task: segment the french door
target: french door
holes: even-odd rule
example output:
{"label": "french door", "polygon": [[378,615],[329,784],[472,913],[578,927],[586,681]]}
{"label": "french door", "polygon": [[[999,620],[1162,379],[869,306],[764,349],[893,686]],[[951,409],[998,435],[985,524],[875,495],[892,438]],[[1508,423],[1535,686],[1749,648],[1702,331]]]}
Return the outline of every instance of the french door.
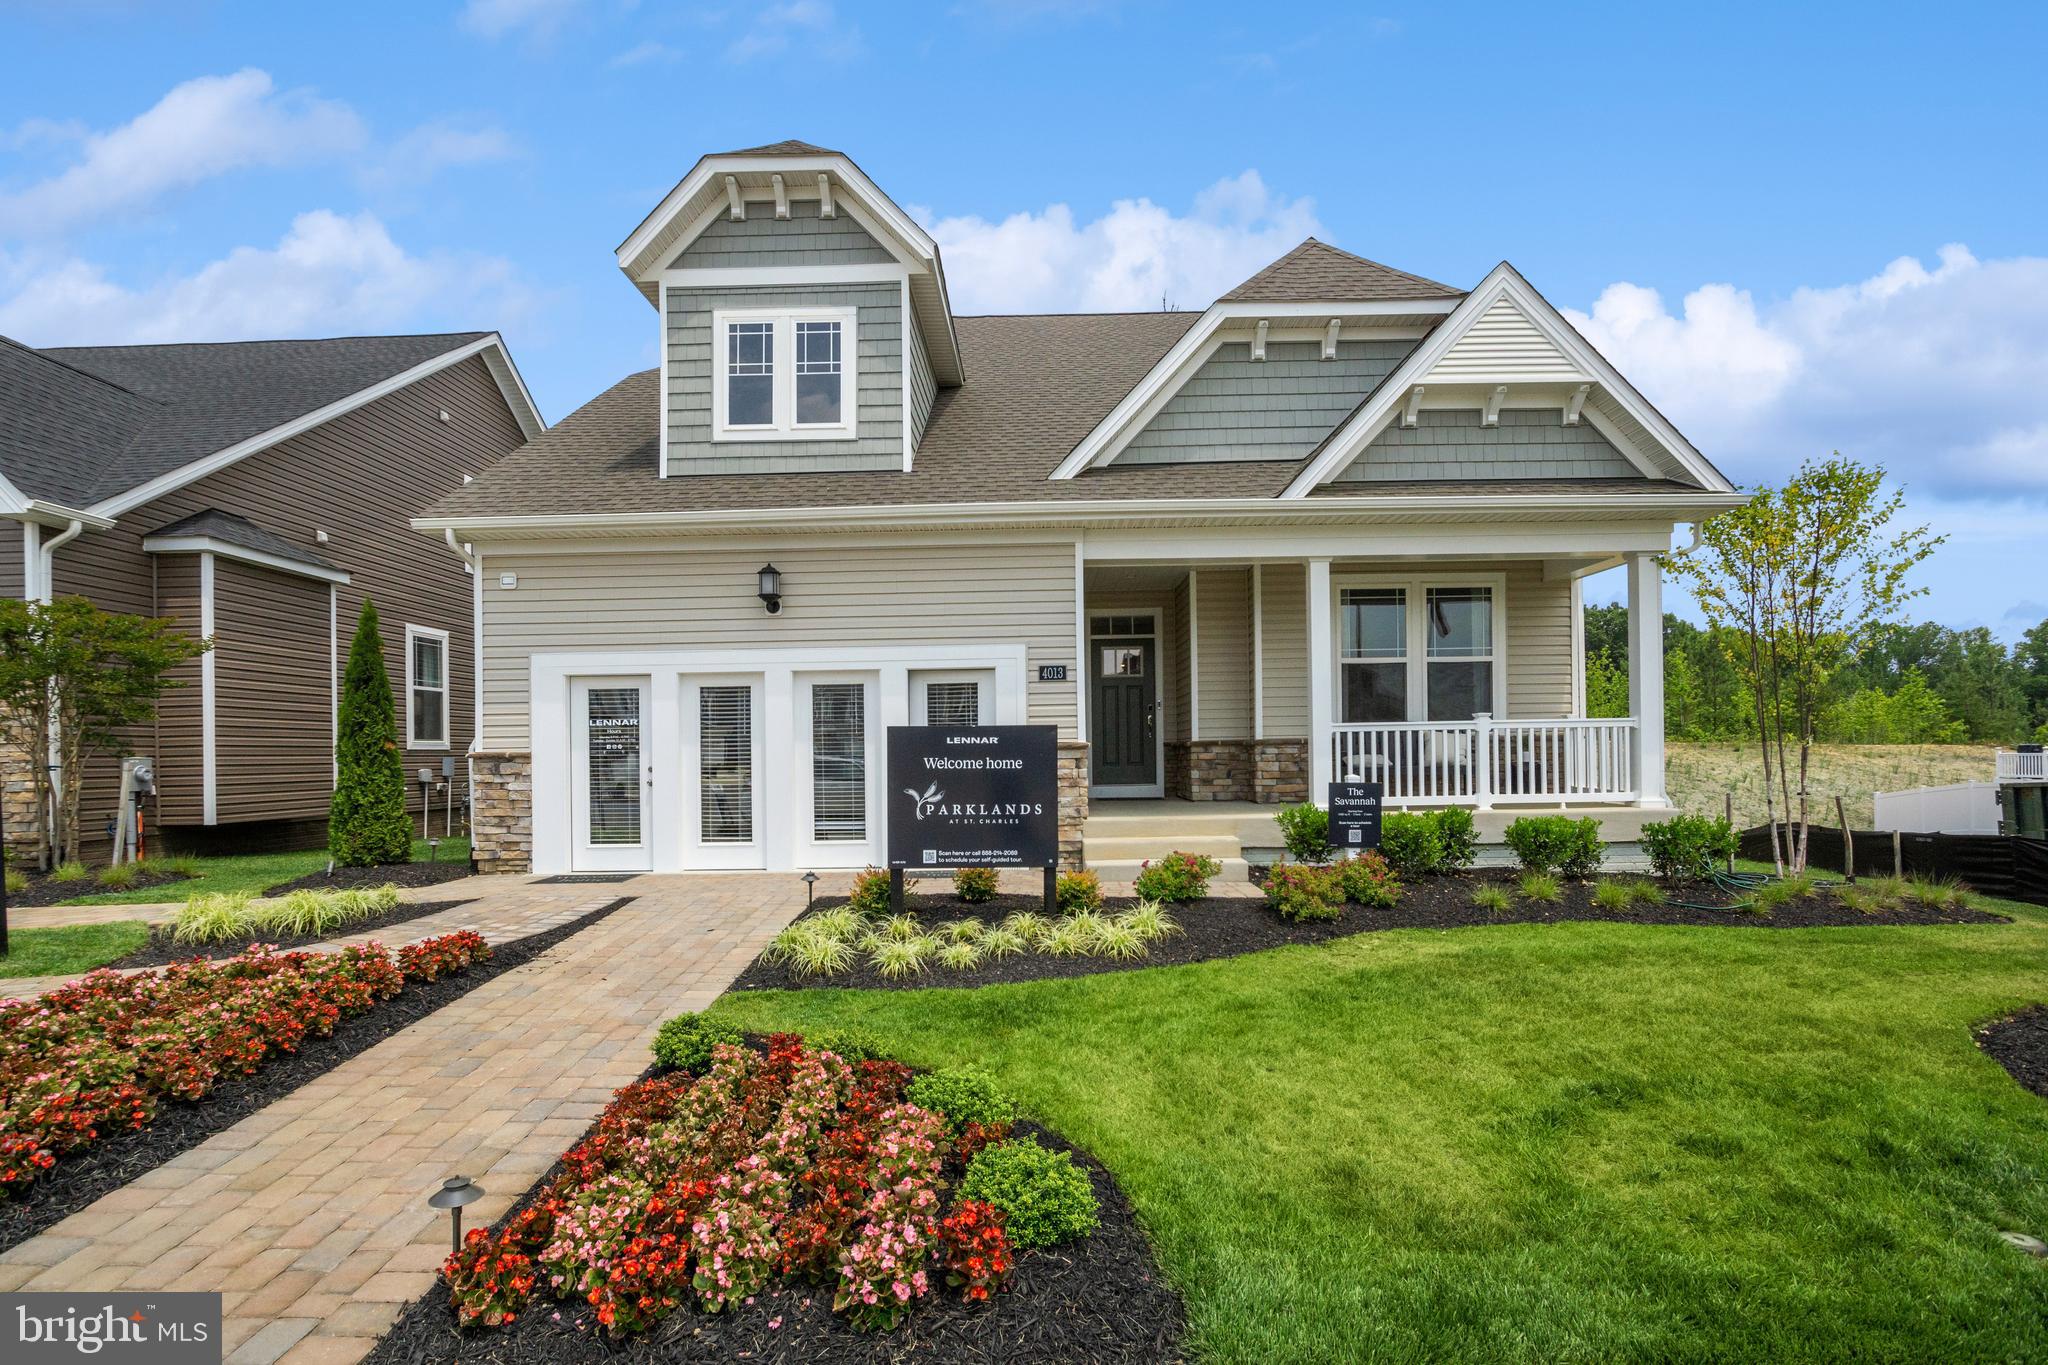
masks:
{"label": "french door", "polygon": [[879,718],[876,713],[876,684],[872,675],[821,675],[799,676],[795,690],[795,746],[799,796],[795,845],[799,867],[859,867],[880,861],[881,833]]}
{"label": "french door", "polygon": [[646,745],[650,689],[645,678],[588,678],[571,683],[573,816],[572,865],[576,871],[647,871],[652,865],[646,810],[654,776]]}
{"label": "french door", "polygon": [[707,677],[686,677],[681,688],[685,866],[692,868],[758,868],[765,867],[762,801],[763,761],[762,686],[759,677]]}

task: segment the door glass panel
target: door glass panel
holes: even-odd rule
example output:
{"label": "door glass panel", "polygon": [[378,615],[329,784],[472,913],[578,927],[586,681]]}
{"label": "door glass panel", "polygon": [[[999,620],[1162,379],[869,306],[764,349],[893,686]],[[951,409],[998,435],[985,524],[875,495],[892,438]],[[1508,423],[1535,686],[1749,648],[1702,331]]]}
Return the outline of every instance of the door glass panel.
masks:
{"label": "door glass panel", "polygon": [[589,842],[593,845],[632,845],[641,842],[641,693],[637,687],[593,687],[588,690],[587,742]]}
{"label": "door glass panel", "polygon": [[865,841],[867,789],[865,710],[865,687],[861,684],[815,684],[812,689],[812,709],[814,837],[819,842]]}
{"label": "door glass panel", "polygon": [[699,691],[701,842],[750,844],[753,840],[752,784],[753,774],[752,689],[747,685],[701,687]]}
{"label": "door glass panel", "polygon": [[978,726],[980,718],[979,685],[972,681],[929,682],[926,686],[926,724],[936,726]]}
{"label": "door glass panel", "polygon": [[1102,677],[1142,677],[1144,673],[1144,649],[1140,646],[1111,645],[1100,647],[1100,668]]}

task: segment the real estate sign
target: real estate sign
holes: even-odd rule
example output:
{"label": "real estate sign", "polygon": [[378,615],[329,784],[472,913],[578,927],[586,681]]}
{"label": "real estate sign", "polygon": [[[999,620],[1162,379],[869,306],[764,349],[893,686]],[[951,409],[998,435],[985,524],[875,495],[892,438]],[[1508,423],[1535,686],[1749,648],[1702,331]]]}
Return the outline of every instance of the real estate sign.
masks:
{"label": "real estate sign", "polygon": [[888,731],[887,860],[892,871],[950,870],[965,866],[1054,868],[1058,858],[1057,728],[1050,726],[891,726]]}
{"label": "real estate sign", "polygon": [[1328,840],[1341,853],[1377,849],[1381,840],[1381,808],[1383,797],[1383,784],[1362,782],[1334,782],[1329,785],[1328,800],[1329,821]]}

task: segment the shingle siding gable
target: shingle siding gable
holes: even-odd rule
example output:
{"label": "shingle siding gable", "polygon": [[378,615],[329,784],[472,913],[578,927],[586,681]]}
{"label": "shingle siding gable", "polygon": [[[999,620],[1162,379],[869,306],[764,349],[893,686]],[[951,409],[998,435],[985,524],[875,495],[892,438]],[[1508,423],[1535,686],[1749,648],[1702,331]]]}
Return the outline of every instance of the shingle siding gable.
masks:
{"label": "shingle siding gable", "polygon": [[1357,483],[1438,480],[1605,479],[1642,477],[1640,471],[1596,429],[1586,422],[1566,428],[1557,409],[1502,409],[1498,427],[1485,427],[1479,409],[1424,409],[1415,428],[1403,427],[1397,420],[1381,433],[1334,482]]}
{"label": "shingle siding gable", "polygon": [[671,262],[673,267],[696,268],[812,267],[857,264],[890,264],[895,258],[858,222],[844,211],[829,219],[820,217],[818,200],[791,200],[788,219],[775,219],[771,207],[757,202],[749,206],[747,219],[735,221],[721,213]]}
{"label": "shingle siding gable", "polygon": [[1371,392],[1416,344],[1413,340],[1339,341],[1335,358],[1323,361],[1319,342],[1275,342],[1268,345],[1266,361],[1251,360],[1249,342],[1225,342],[1112,461],[1119,465],[1226,462],[1245,460],[1298,460],[1306,455]]}

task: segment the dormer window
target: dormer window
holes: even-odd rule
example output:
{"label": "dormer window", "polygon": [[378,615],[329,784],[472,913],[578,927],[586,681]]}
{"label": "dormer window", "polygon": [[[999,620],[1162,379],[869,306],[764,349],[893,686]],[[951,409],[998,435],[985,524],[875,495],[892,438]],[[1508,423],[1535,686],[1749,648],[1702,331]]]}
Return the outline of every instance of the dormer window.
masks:
{"label": "dormer window", "polygon": [[714,391],[714,440],[849,439],[855,435],[854,410],[848,390],[848,357],[856,354],[856,310],[849,307],[763,310],[716,310],[713,315],[714,354],[720,360]]}

